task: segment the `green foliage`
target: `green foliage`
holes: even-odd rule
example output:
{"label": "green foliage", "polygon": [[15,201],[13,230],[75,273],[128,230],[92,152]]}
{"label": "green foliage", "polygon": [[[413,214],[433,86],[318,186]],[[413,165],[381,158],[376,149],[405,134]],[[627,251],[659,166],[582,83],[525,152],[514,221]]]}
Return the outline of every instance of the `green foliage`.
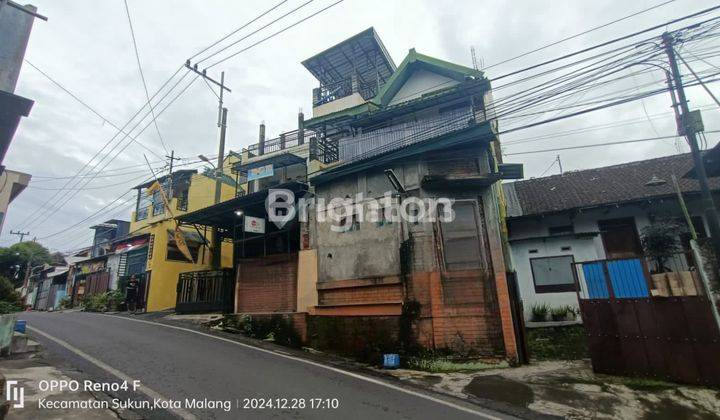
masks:
{"label": "green foliage", "polygon": [[66,296],[62,298],[59,303],[60,309],[67,309],[72,307],[72,301],[71,297],[67,296]]}
{"label": "green foliage", "polygon": [[282,315],[277,314],[270,317],[254,317],[244,314],[239,316],[233,315],[226,315],[221,319],[215,322],[211,323],[211,327],[234,333],[239,333],[252,338],[270,341],[289,347],[300,347],[301,343],[300,335],[296,331],[291,319]]}
{"label": "green foliage", "polygon": [[571,325],[567,326],[532,328],[527,329],[527,338],[530,357],[539,360],[572,360],[581,359],[589,357],[588,352],[587,339],[585,330],[582,325]]}
{"label": "green foliage", "polygon": [[21,299],[19,294],[16,290],[12,282],[8,279],[6,277],[0,276],[0,301],[4,301],[17,306],[21,306]]}
{"label": "green foliage", "polygon": [[15,305],[9,302],[4,301],[0,301],[0,315],[5,314],[7,314],[17,312],[21,310],[20,306]]}
{"label": "green foliage", "polygon": [[643,228],[641,232],[641,242],[645,255],[653,259],[656,265],[656,271],[662,273],[662,272],[671,271],[665,268],[665,262],[675,254],[681,251],[681,247],[677,238],[679,234],[685,231],[685,227],[671,219],[659,219],[652,224]]}
{"label": "green foliage", "polygon": [[480,361],[457,361],[446,358],[410,358],[407,362],[407,367],[411,369],[421,370],[436,373],[468,372],[508,367],[507,362],[503,361],[496,363],[491,363]]}
{"label": "green foliage", "polygon": [[550,316],[553,321],[561,321],[574,320],[577,314],[575,308],[569,305],[562,306],[556,307],[550,309]]}
{"label": "green foliage", "polygon": [[548,315],[550,308],[545,302],[541,304],[532,304],[531,311],[532,315],[531,320],[534,322],[543,322],[547,320]]}
{"label": "green foliage", "polygon": [[[14,287],[21,287],[27,265],[36,266],[42,264],[51,262],[51,257],[49,251],[43,246],[35,242],[27,241],[15,244],[9,247],[0,247],[0,275],[10,279],[14,279]],[[17,273],[17,279],[14,278]]]}
{"label": "green foliage", "polygon": [[97,294],[85,297],[82,303],[82,306],[85,311],[94,312],[98,312],[117,311],[124,298],[121,292],[117,290],[113,290],[105,293]]}

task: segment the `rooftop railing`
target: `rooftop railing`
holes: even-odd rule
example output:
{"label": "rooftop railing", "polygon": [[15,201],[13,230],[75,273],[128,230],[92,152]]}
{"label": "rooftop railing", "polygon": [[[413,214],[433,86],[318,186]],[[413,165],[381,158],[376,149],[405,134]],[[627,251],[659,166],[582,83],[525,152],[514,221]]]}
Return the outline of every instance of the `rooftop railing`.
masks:
{"label": "rooftop railing", "polygon": [[301,136],[300,130],[297,130],[281,134],[279,137],[267,140],[248,146],[247,150],[249,153],[250,157],[258,156],[290,148],[307,143],[311,137],[315,137],[316,135],[314,131],[304,129]]}

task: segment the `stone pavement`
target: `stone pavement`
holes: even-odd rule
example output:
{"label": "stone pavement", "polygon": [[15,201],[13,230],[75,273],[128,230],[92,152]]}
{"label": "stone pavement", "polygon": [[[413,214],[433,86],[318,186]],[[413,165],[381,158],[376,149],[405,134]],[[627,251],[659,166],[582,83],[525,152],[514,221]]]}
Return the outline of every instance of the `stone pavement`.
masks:
{"label": "stone pavement", "polygon": [[[103,405],[103,396],[94,395],[88,392],[79,391],[75,392],[65,391],[41,391],[38,384],[43,380],[72,380],[57,368],[49,364],[40,357],[34,356],[30,358],[16,359],[0,359],[0,371],[7,381],[18,381],[17,386],[24,388],[24,408],[11,408],[6,418],[10,420],[39,419],[62,419],[79,418],[91,420],[98,419],[117,419],[118,415],[110,409],[98,408],[44,408],[40,406],[41,400],[51,404],[68,404],[60,402],[82,402],[89,405]],[[1,396],[4,402],[5,395]],[[104,404],[110,404],[105,400]]]}

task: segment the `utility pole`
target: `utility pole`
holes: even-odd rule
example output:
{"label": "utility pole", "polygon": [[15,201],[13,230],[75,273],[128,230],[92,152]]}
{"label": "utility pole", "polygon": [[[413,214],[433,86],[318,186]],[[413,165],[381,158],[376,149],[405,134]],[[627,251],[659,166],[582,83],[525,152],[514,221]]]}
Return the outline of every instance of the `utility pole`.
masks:
{"label": "utility pole", "polygon": [[562,177],[563,173],[563,170],[561,161],[559,153],[557,156],[556,154],[556,160],[558,164],[559,168],[559,173]]}
{"label": "utility pole", "polygon": [[13,231],[11,229],[10,234],[12,235],[16,235],[20,237],[19,242],[23,242],[24,237],[29,235],[30,233],[31,232]]}
{"label": "utility pole", "polygon": [[[206,70],[199,71],[196,64],[191,66],[190,60],[187,60],[184,66],[202,77],[207,81],[214,84],[220,88],[218,99],[218,126],[220,130],[219,149],[215,176],[216,178],[214,204],[218,204],[221,199],[224,155],[227,120],[227,108],[223,108],[223,103],[224,91],[233,92],[224,85],[224,70],[221,74],[221,77],[219,82],[207,76]],[[213,243],[212,262],[213,267],[220,268],[221,264],[221,242],[217,227],[213,227],[212,230]]]}
{"label": "utility pole", "polygon": [[701,206],[709,227],[712,246],[716,259],[720,262],[720,220],[710,191],[705,168],[698,144],[695,127],[690,124],[690,112],[675,54],[672,35],[666,31],[662,36],[663,43],[668,59],[674,83],[675,90],[678,95],[678,104],[680,108],[680,114],[681,132],[687,139],[690,147],[695,169],[695,173],[699,182],[701,191]]}
{"label": "utility pole", "polygon": [[166,155],[165,157],[169,159],[169,165],[168,184],[169,182],[168,189],[169,199],[172,199],[174,194],[173,193],[173,176],[172,178],[173,170],[173,165],[175,160],[182,160],[179,158],[175,158],[174,155],[174,150],[171,150],[171,151],[170,155]]}

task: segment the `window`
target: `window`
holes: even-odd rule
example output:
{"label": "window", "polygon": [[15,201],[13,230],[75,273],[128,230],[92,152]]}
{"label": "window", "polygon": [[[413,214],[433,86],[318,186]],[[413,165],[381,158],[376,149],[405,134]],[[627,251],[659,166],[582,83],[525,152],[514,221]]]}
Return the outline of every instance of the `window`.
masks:
{"label": "window", "polygon": [[483,243],[480,235],[481,229],[481,224],[479,219],[478,202],[474,200],[456,200],[453,206],[455,217],[452,222],[441,222],[441,229],[445,267],[447,271],[483,268],[486,266],[481,244]]}
{"label": "window", "polygon": [[[186,262],[189,262],[182,252],[179,249],[173,236],[168,233],[167,252],[167,260]],[[201,243],[193,239],[194,235],[190,234],[191,235],[185,235],[186,243],[194,262],[198,262],[198,258],[199,250]]]}
{"label": "window", "polygon": [[572,272],[574,259],[572,255],[560,256],[534,258],[529,259],[536,293],[546,293],[569,292],[575,291],[575,284]]}

